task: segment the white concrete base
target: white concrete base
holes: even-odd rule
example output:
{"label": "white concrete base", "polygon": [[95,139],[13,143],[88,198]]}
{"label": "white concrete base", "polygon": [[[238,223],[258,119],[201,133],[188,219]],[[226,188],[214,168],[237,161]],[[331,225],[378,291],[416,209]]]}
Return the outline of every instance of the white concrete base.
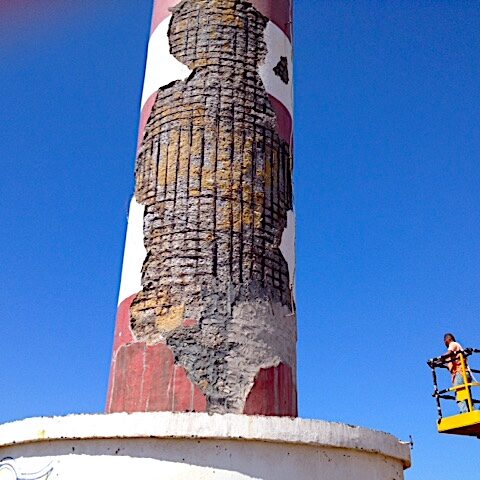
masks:
{"label": "white concrete base", "polygon": [[79,415],[54,418],[33,418],[0,426],[0,461],[0,480],[106,480],[148,480],[244,480],[248,479],[267,480],[348,480],[399,480],[404,478],[403,471],[410,466],[410,447],[390,435],[361,428],[319,421],[272,417],[253,417],[237,415],[222,415],[166,413],[134,413],[136,414]]}

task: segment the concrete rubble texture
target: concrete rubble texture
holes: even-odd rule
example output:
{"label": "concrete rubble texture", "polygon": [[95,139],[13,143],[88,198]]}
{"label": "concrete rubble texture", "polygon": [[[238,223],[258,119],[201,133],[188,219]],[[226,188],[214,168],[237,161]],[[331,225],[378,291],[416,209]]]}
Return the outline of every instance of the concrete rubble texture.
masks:
{"label": "concrete rubble texture", "polygon": [[[288,213],[293,209],[292,158],[289,143],[278,135],[276,114],[258,71],[267,54],[264,33],[269,20],[247,0],[183,0],[173,7],[168,33],[171,54],[193,72],[186,80],[174,82],[160,88],[145,128],[136,163],[136,201],[145,207],[143,227],[146,255],[142,270],[142,289],[130,302],[130,328],[134,342],[143,344],[148,357],[155,347],[166,358],[168,349],[173,355],[173,362],[193,386],[184,389],[186,396],[203,395],[204,402],[175,402],[193,410],[214,413],[251,413],[296,416],[296,316],[289,267],[280,249]],[[125,394],[129,380],[125,377],[113,387],[114,411],[128,410],[118,397]],[[125,345],[118,354],[119,364],[128,364],[130,356],[137,355],[137,346]],[[287,59],[283,56],[272,73],[288,83]]]}

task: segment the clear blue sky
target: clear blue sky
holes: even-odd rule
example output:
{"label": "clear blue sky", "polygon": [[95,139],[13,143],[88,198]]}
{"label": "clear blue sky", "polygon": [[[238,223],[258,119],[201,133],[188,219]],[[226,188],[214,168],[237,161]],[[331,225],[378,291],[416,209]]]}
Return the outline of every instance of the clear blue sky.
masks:
{"label": "clear blue sky", "polygon": [[[338,421],[389,431],[403,439],[414,438],[413,465],[407,480],[435,480],[453,471],[457,477],[477,478],[480,465],[479,440],[436,435],[431,380],[425,360],[443,351],[442,334],[452,329],[464,344],[479,347],[480,285],[480,2],[457,0],[296,0],[296,203],[298,223],[299,390],[301,416]],[[0,382],[0,422],[31,416],[103,411],[107,386],[128,203],[132,191],[139,104],[149,25],[150,1],[0,0],[0,312],[2,328]]]}

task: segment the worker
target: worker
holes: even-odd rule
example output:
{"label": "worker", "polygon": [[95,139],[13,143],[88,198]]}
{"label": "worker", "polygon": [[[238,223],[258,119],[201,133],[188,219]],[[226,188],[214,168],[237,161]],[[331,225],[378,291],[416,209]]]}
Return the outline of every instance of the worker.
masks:
{"label": "worker", "polygon": [[[444,336],[444,342],[448,350],[444,356],[446,360],[449,360],[447,366],[452,376],[452,383],[454,387],[457,386],[464,385],[464,377],[461,362],[458,353],[463,351],[463,347],[456,341],[455,336],[451,333],[446,333]],[[468,413],[469,410],[467,401],[457,401],[457,403],[460,413]],[[471,382],[471,376],[468,366],[466,374],[468,382]]]}

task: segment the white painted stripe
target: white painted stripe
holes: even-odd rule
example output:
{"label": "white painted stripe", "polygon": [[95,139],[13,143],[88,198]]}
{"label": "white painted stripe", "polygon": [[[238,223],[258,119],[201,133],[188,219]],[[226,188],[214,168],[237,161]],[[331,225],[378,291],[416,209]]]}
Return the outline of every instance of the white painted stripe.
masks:
{"label": "white painted stripe", "polygon": [[161,87],[177,80],[182,80],[186,78],[190,75],[191,71],[188,67],[177,60],[170,52],[168,33],[171,15],[161,22],[152,34],[149,42],[146,66],[144,84],[141,104],[142,110],[149,97]]}
{"label": "white painted stripe", "polygon": [[296,256],[296,219],[294,211],[290,210],[287,214],[287,225],[283,232],[280,247],[279,245],[280,250],[288,265],[290,285],[292,292],[293,299],[295,300],[296,296],[295,287]]}
{"label": "white painted stripe", "polygon": [[[293,119],[293,50],[291,42],[284,32],[273,22],[269,21],[266,28],[265,35],[265,39],[268,51],[264,64],[260,68],[260,74],[266,90],[271,95],[281,102],[287,109]],[[286,84],[274,73],[274,69],[280,60],[282,56],[287,58],[289,76],[290,82]]]}
{"label": "white painted stripe", "polygon": [[137,202],[133,196],[130,205],[126,239],[119,296],[118,300],[118,304],[130,296],[139,292],[142,290],[141,277],[141,271],[146,255],[146,250],[144,245],[143,220],[145,207]]}
{"label": "white painted stripe", "polygon": [[[268,52],[264,63],[260,68],[260,74],[266,90],[271,95],[281,102],[286,108],[293,119],[294,110],[293,97],[293,50],[291,41],[284,32],[274,23],[271,20],[267,25],[265,33],[265,39]],[[292,293],[293,300],[296,301],[295,281],[296,263],[296,220],[294,211],[292,210],[287,213],[287,226],[283,232],[280,246],[280,250],[288,265],[290,286]],[[275,74],[274,69],[279,62],[282,56],[286,58],[288,63],[289,83],[285,84],[280,77]]]}

